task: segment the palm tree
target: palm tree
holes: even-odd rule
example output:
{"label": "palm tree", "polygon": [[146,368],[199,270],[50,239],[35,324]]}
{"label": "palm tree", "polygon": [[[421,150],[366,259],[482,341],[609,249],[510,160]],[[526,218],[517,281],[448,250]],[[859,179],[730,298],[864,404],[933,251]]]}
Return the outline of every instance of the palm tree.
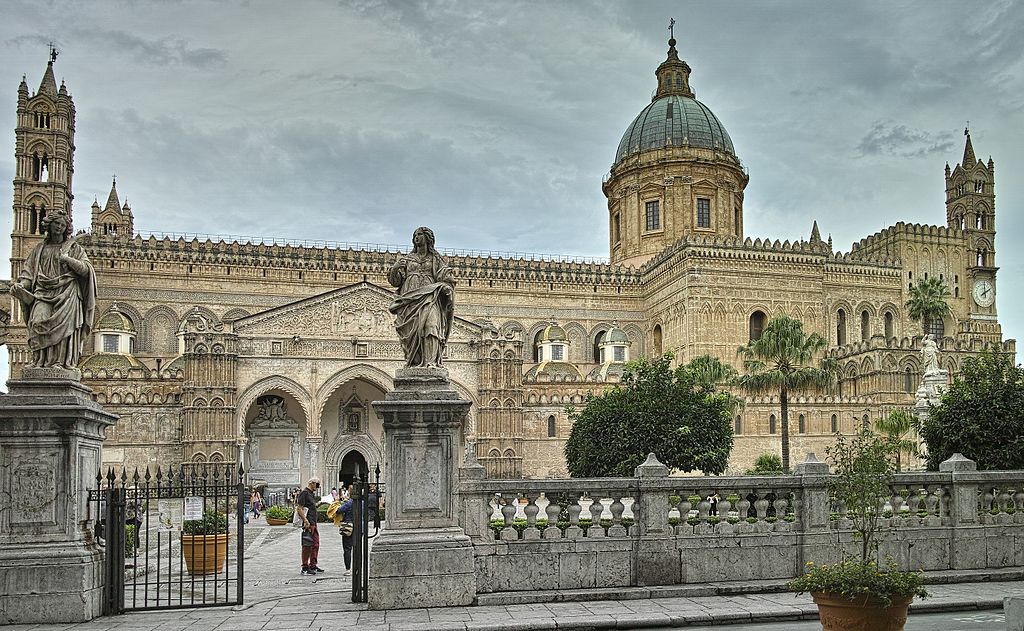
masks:
{"label": "palm tree", "polygon": [[906,303],[910,319],[922,322],[922,329],[925,334],[933,334],[938,341],[943,335],[943,319],[951,310],[946,300],[951,294],[943,280],[932,276],[921,281],[909,290],[909,299]]}
{"label": "palm tree", "polygon": [[738,349],[738,355],[742,357],[746,374],[739,377],[736,382],[743,390],[753,393],[773,392],[778,391],[781,405],[782,439],[782,459],[783,469],[788,472],[790,456],[788,418],[788,398],[790,392],[813,388],[828,388],[835,384],[839,367],[833,358],[824,358],[816,365],[812,365],[815,355],[827,346],[826,340],[817,333],[805,334],[799,320],[783,315],[772,319],[764,328],[761,337]]}
{"label": "palm tree", "polygon": [[[693,374],[698,384],[710,389],[716,386],[727,386],[735,383],[738,373],[733,366],[723,363],[719,358],[706,354],[694,358],[683,367]],[[730,410],[735,410],[743,407],[744,401],[726,390]]]}
{"label": "palm tree", "polygon": [[904,454],[908,455],[907,460],[908,466],[912,457],[919,456],[918,442],[910,437],[910,432],[917,427],[916,418],[905,410],[893,410],[886,418],[880,419],[876,422],[876,428],[890,439],[895,449],[897,472],[901,471],[902,465],[902,458]]}

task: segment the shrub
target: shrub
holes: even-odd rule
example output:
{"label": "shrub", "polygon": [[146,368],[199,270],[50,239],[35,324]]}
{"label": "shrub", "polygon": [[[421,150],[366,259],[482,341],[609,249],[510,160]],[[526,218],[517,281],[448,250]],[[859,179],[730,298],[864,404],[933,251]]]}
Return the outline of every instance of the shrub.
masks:
{"label": "shrub", "polygon": [[187,520],[183,522],[183,530],[185,534],[192,535],[204,535],[223,534],[228,532],[228,521],[226,515],[215,510],[209,509],[204,514],[203,519],[199,520]]}
{"label": "shrub", "polygon": [[775,453],[767,452],[758,456],[752,468],[745,471],[745,475],[781,475],[783,472],[783,467],[781,457]]}
{"label": "shrub", "polygon": [[893,562],[887,571],[881,571],[873,561],[863,564],[855,557],[847,557],[838,563],[830,565],[819,565],[809,562],[804,575],[789,582],[787,586],[798,593],[811,592],[822,592],[852,600],[865,599],[873,599],[885,607],[891,605],[893,598],[912,596],[926,597],[927,593],[923,586],[923,573],[899,571]]}
{"label": "shrub", "polygon": [[273,518],[291,520],[293,516],[293,510],[291,507],[280,505],[270,506],[267,512],[267,516]]}

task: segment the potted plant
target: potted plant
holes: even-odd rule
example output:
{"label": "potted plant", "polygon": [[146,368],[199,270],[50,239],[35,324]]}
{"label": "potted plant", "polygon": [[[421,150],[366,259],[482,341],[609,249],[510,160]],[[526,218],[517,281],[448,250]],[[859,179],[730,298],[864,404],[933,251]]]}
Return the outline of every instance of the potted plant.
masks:
{"label": "potted plant", "polygon": [[189,573],[193,575],[217,574],[225,565],[228,547],[228,521],[226,515],[215,510],[207,510],[200,520],[184,520],[181,538],[182,552]]}
{"label": "potted plant", "polygon": [[886,568],[881,568],[873,557],[877,554],[879,523],[886,502],[891,496],[896,447],[892,440],[878,435],[866,428],[852,438],[837,436],[835,444],[827,449],[828,459],[834,468],[828,486],[831,497],[845,508],[853,524],[854,540],[859,543],[859,555],[844,555],[839,563],[828,565],[808,564],[806,573],[788,584],[789,588],[800,593],[810,592],[819,609],[819,618],[825,631],[856,628],[865,631],[901,631],[906,621],[908,608],[914,596],[926,597],[922,573],[902,571],[891,560]]}
{"label": "potted plant", "polygon": [[267,524],[273,526],[286,525],[292,520],[293,514],[293,508],[281,505],[273,505],[267,510],[266,517]]}

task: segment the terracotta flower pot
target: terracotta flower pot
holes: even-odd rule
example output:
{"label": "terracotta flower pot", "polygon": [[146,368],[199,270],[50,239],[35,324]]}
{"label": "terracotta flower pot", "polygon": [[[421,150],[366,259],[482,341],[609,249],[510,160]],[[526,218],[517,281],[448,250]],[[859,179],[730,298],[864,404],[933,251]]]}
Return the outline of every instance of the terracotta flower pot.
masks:
{"label": "terracotta flower pot", "polygon": [[838,595],[820,592],[813,592],[812,597],[819,610],[819,618],[824,631],[842,631],[855,628],[860,631],[902,631],[907,620],[908,608],[914,596],[894,597],[889,607],[882,607],[878,602],[868,598],[849,600]]}
{"label": "terracotta flower pot", "polygon": [[284,518],[276,518],[267,516],[266,521],[268,525],[274,526],[287,525],[291,520]]}
{"label": "terracotta flower pot", "polygon": [[181,534],[182,552],[188,572],[193,575],[203,575],[216,574],[222,570],[226,562],[228,550],[228,533],[212,535],[193,535]]}

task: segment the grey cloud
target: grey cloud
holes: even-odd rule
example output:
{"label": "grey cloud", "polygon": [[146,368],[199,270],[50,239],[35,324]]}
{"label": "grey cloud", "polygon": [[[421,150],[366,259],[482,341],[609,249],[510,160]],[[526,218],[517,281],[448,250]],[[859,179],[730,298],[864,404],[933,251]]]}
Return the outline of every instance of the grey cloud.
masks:
{"label": "grey cloud", "polygon": [[876,122],[872,129],[859,142],[857,149],[861,156],[882,155],[890,155],[902,157],[920,157],[942,152],[951,153],[955,146],[954,136],[951,132],[931,133],[911,128],[906,125],[896,125],[886,122]]}
{"label": "grey cloud", "polygon": [[203,47],[192,47],[186,39],[168,36],[155,39],[146,39],[120,30],[92,30],[81,34],[82,38],[88,40],[90,44],[108,47],[116,54],[131,57],[132,61],[155,65],[178,65],[202,69],[223,65],[228,58],[225,50]]}

